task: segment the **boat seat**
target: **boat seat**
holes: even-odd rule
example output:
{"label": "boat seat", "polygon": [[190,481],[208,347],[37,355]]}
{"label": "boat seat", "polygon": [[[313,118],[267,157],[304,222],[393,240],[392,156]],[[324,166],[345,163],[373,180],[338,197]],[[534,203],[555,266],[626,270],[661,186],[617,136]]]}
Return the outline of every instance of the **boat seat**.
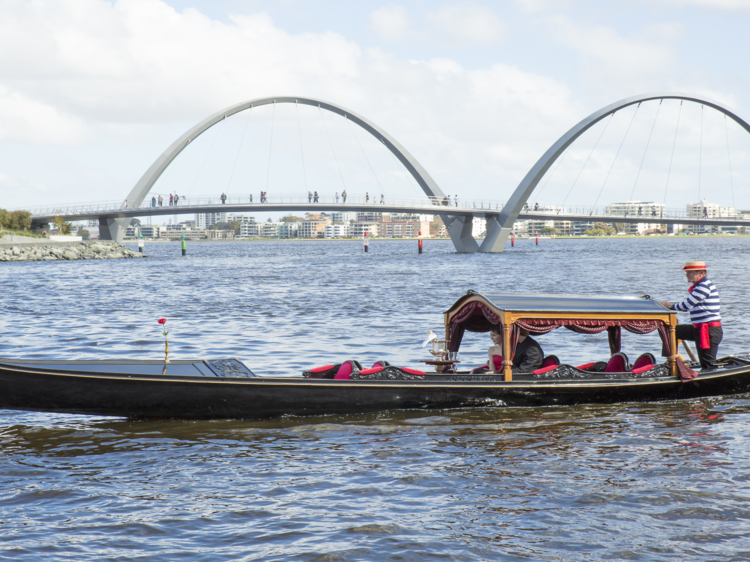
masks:
{"label": "boat seat", "polygon": [[341,364],[337,364],[331,365],[330,364],[311,369],[303,372],[303,377],[308,378],[333,379],[336,374],[341,366]]}
{"label": "boat seat", "polygon": [[[656,363],[656,359],[654,355],[647,352],[640,355],[633,364],[631,370],[632,372],[637,373],[644,372],[654,367]],[[644,369],[644,367],[648,367],[648,369]]]}
{"label": "boat seat", "polygon": [[541,374],[555,369],[560,366],[560,362],[558,357],[554,355],[550,355],[545,357],[541,366],[539,369],[532,371],[532,374]]}
{"label": "boat seat", "polygon": [[626,354],[622,352],[618,352],[613,355],[610,359],[605,368],[603,372],[609,373],[610,372],[627,372],[630,370],[629,366],[629,362]]}
{"label": "boat seat", "polygon": [[354,360],[350,360],[343,362],[333,378],[337,380],[351,380],[351,373],[362,371],[362,365],[358,362]]}
{"label": "boat seat", "polygon": [[373,364],[371,368],[381,367],[383,368],[391,365],[388,361],[382,360],[378,360]]}

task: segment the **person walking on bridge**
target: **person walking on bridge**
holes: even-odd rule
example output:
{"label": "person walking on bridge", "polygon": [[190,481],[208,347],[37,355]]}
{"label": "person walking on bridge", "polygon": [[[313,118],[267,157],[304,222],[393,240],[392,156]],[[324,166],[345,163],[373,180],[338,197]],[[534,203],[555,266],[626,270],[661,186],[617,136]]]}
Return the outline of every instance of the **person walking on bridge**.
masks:
{"label": "person walking on bridge", "polygon": [[178,194],[176,192],[174,195],[174,204],[176,207],[178,203],[180,198]]}
{"label": "person walking on bridge", "polygon": [[172,194],[170,194],[169,199],[169,206],[173,206],[174,200],[174,198]]}
{"label": "person walking on bridge", "polygon": [[369,192],[366,192],[366,204],[369,204]]}
{"label": "person walking on bridge", "polygon": [[341,196],[342,194],[342,201],[344,205],[346,202],[347,197],[346,190],[343,190]]}
{"label": "person walking on bridge", "polygon": [[455,196],[454,194],[454,203],[455,207],[458,207],[459,205],[459,201],[457,193]]}
{"label": "person walking on bridge", "polygon": [[312,203],[312,199],[313,195],[311,191],[308,191],[308,203]]}
{"label": "person walking on bridge", "polygon": [[152,196],[151,204],[152,208],[155,207],[156,207],[156,200],[155,196]]}
{"label": "person walking on bridge", "polygon": [[319,201],[319,196],[317,191],[314,192],[313,201],[314,203],[318,203]]}
{"label": "person walking on bridge", "polygon": [[339,196],[338,192],[335,192],[335,201],[337,205],[339,202]]}
{"label": "person walking on bridge", "polygon": [[715,361],[719,345],[723,337],[723,330],[721,325],[720,302],[718,291],[714,285],[707,277],[707,269],[704,261],[688,261],[683,268],[686,273],[687,280],[692,284],[688,289],[690,296],[681,303],[671,304],[666,300],[660,303],[671,310],[682,311],[690,311],[690,315],[692,324],[681,324],[676,327],[676,336],[678,340],[695,341],[697,345],[698,355],[702,370],[710,370],[715,367]]}

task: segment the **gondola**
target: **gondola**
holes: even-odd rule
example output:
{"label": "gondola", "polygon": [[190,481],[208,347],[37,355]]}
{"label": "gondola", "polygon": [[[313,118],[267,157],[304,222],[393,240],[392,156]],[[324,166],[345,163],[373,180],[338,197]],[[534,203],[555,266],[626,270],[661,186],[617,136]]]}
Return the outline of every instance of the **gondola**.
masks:
{"label": "gondola", "polygon": [[[396,409],[416,409],[524,407],[685,399],[750,392],[750,353],[742,353],[721,358],[712,370],[696,372],[697,364],[681,360],[675,335],[677,315],[649,297],[634,297],[484,294],[469,291],[445,311],[445,353],[458,352],[465,332],[488,332],[493,325],[503,325],[503,358],[500,372],[485,374],[459,369],[448,360],[442,373],[391,365],[384,360],[367,369],[354,360],[313,367],[301,374],[259,376],[237,359],[159,361],[155,360],[34,360],[0,359],[0,408],[5,409],[140,418],[218,419],[260,419],[291,415],[353,414]],[[610,360],[571,366],[549,356],[544,366],[530,373],[512,372],[513,349],[521,329],[539,335],[560,328],[587,334],[607,331],[611,355]],[[647,353],[632,365],[620,350],[622,329],[638,335],[658,331],[662,344],[662,361]]]}

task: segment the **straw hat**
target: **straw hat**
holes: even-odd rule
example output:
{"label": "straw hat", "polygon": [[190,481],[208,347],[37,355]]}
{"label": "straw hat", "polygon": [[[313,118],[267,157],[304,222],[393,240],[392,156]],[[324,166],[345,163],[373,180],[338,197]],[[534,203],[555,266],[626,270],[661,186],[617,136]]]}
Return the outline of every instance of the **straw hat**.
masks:
{"label": "straw hat", "polygon": [[683,268],[683,270],[708,270],[704,261],[688,261]]}

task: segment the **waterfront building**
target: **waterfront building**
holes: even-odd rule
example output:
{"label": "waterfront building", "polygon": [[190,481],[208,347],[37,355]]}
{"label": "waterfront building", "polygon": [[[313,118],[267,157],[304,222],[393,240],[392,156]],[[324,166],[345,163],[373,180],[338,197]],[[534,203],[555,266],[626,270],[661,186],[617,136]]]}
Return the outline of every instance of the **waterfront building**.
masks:
{"label": "waterfront building", "polygon": [[205,229],[212,225],[219,223],[227,223],[227,213],[223,212],[211,212],[209,213],[197,213],[195,216],[196,228],[201,229]]}
{"label": "waterfront building", "polygon": [[357,237],[359,238],[363,237],[365,232],[367,232],[369,237],[377,237],[379,234],[379,222],[368,222],[358,221],[350,224],[349,236],[353,237]]}
{"label": "waterfront building", "polygon": [[324,238],[341,238],[349,236],[350,229],[350,225],[348,222],[345,224],[334,224],[326,225],[324,229]]}
{"label": "waterfront building", "polygon": [[261,223],[250,223],[248,224],[242,224],[240,227],[240,237],[243,238],[259,237],[261,230]]}
{"label": "waterfront building", "polygon": [[298,236],[302,238],[321,238],[324,236],[325,226],[333,223],[328,217],[324,217],[322,214],[310,213],[305,213],[305,220],[299,223],[299,230]]}
{"label": "waterfront building", "polygon": [[632,235],[639,235],[649,231],[659,230],[662,227],[658,220],[663,214],[665,206],[661,203],[653,202],[644,202],[636,200],[634,201],[617,202],[609,204],[605,208],[605,215],[614,215],[631,217],[636,216],[640,216],[644,217],[644,221],[651,219],[650,222],[636,223],[623,223],[624,233]]}
{"label": "waterfront building", "polygon": [[227,214],[227,222],[239,222],[242,224],[251,224],[256,223],[255,217],[240,213],[236,213],[234,214]]}
{"label": "waterfront building", "polygon": [[475,238],[483,238],[486,234],[486,219],[482,217],[475,217],[472,221],[472,236]]}
{"label": "waterfront building", "polygon": [[289,239],[298,237],[300,223],[296,222],[282,222],[278,223],[277,234],[278,238]]}
{"label": "waterfront building", "polygon": [[390,220],[389,213],[384,213],[372,212],[369,211],[365,212],[356,212],[356,222],[381,222],[384,220]]}
{"label": "waterfront building", "polygon": [[347,224],[352,221],[357,221],[357,213],[353,212],[332,212],[330,213],[324,213],[321,215],[329,217],[333,224],[334,223]]}
{"label": "waterfront building", "polygon": [[[705,198],[695,203],[686,205],[686,213],[689,218],[725,218],[736,217],[737,213],[734,207],[723,207],[717,204],[709,203]],[[687,228],[688,232],[700,234],[713,232],[714,233],[723,232],[738,233],[739,227],[734,226],[727,227],[694,225],[689,225]]]}

